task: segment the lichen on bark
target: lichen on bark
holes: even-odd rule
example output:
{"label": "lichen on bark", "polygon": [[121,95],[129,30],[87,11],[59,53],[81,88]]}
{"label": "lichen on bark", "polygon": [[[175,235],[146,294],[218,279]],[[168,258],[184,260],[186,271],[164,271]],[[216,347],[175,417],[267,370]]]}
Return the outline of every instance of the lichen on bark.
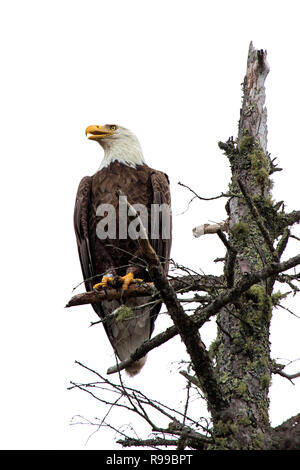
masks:
{"label": "lichen on bark", "polygon": [[[215,448],[250,449],[266,448],[268,444],[265,437],[269,424],[269,401],[268,394],[271,372],[269,329],[272,311],[272,299],[265,281],[251,287],[235,304],[221,310],[218,315],[217,322],[219,326],[214,351],[222,392],[226,398],[228,407],[215,425],[217,430],[222,428],[222,442],[216,440]],[[258,209],[263,224],[270,233],[272,243],[277,233],[270,217],[271,209],[270,204],[272,183],[270,179],[271,162],[266,148],[267,142],[266,111],[264,107],[264,81],[269,70],[266,61],[266,54],[261,51],[255,51],[251,43],[249,51],[247,70],[243,88],[244,94],[239,127],[239,134],[236,140],[230,139],[224,144],[219,144],[229,161],[232,173],[230,190],[241,197],[232,197],[227,205],[229,232],[229,242],[237,253],[234,269],[234,285],[242,277],[253,271],[260,270],[273,259],[273,255],[254,216],[240,190],[241,183]],[[220,432],[216,431],[216,437],[220,438]]]}

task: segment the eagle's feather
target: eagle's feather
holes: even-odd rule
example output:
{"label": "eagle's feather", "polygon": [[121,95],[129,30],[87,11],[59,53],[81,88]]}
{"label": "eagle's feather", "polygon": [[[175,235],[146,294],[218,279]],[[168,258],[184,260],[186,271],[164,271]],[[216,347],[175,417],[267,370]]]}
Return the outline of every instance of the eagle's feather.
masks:
{"label": "eagle's feather", "polygon": [[[116,192],[119,188],[127,198],[130,204],[142,204],[147,207],[149,216],[148,225],[148,236],[151,243],[161,260],[166,274],[168,270],[171,242],[171,238],[162,239],[162,226],[159,227],[160,238],[151,240],[151,204],[171,204],[170,197],[169,181],[167,175],[148,166],[141,159],[137,164],[136,149],[141,148],[134,144],[135,162],[130,156],[130,141],[123,148],[125,153],[122,158],[117,151],[114,155],[112,138],[109,148],[109,153],[101,141],[105,151],[104,162],[93,176],[84,177],[80,182],[76,198],[74,217],[74,224],[80,261],[86,289],[90,291],[96,282],[100,282],[103,275],[109,273],[122,276],[129,272],[133,272],[135,276],[146,281],[150,280],[137,240],[119,238],[119,219],[118,215],[119,201]],[[160,309],[160,304],[138,308],[151,300],[147,297],[126,299],[125,305],[132,310],[132,315],[127,318],[121,319],[115,316],[103,322],[106,333],[114,349],[120,360],[128,359],[133,352],[145,341],[149,339],[154,329],[154,323]],[[96,215],[97,207],[101,204],[110,204],[115,208],[117,217],[116,224],[116,238],[102,240],[97,236],[96,228],[100,218]],[[99,317],[103,319],[120,307],[121,302],[114,300],[93,304],[94,309]],[[144,364],[145,357],[128,368],[127,372],[132,375],[136,374]],[[120,137],[116,142],[120,145]]]}

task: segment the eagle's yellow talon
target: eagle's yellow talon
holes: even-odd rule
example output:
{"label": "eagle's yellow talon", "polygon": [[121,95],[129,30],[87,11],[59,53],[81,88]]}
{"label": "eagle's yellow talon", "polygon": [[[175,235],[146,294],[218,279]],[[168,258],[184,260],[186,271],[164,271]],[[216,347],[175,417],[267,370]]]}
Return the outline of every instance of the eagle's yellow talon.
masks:
{"label": "eagle's yellow talon", "polygon": [[94,285],[93,288],[97,290],[101,288],[105,289],[108,285],[114,282],[114,277],[112,276],[103,276],[101,282]]}
{"label": "eagle's yellow talon", "polygon": [[130,272],[124,276],[122,276],[118,279],[123,282],[122,287],[122,291],[126,291],[128,288],[130,284],[138,282],[139,283],[143,282],[143,280],[138,278],[134,278],[134,274],[131,272]]}

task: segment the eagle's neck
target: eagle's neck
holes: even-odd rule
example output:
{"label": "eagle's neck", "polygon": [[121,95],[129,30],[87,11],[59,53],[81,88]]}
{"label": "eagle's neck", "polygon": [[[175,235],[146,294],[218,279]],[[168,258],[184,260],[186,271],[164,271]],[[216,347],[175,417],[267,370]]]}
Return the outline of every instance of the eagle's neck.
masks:
{"label": "eagle's neck", "polygon": [[129,138],[115,139],[104,141],[100,142],[104,150],[104,157],[101,163],[99,170],[103,168],[108,166],[111,162],[117,161],[121,163],[134,168],[138,165],[141,165],[145,163],[142,150],[138,140],[133,136]]}

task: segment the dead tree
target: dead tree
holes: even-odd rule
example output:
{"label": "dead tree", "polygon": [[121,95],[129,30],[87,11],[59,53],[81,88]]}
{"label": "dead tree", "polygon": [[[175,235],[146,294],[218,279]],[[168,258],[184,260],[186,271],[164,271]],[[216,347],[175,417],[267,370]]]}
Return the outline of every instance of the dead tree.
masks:
{"label": "dead tree", "polygon": [[[144,295],[151,292],[154,300],[164,302],[173,321],[173,325],[144,344],[127,360],[110,369],[108,373],[119,372],[120,384],[114,383],[96,371],[91,371],[98,376],[98,386],[109,386],[127,399],[127,405],[122,405],[117,400],[104,402],[111,406],[123,406],[143,417],[152,427],[153,439],[139,440],[126,435],[119,441],[122,446],[164,447],[175,446],[179,449],[300,449],[300,415],[295,416],[276,428],[270,426],[268,393],[272,374],[277,373],[291,379],[284,371],[284,367],[271,359],[269,338],[273,307],[279,304],[284,295],[274,291],[274,282],[287,283],[295,294],[298,290],[297,283],[300,279],[300,273],[287,271],[300,265],[300,254],[282,262],[282,257],[291,236],[291,227],[300,221],[300,211],[284,212],[284,205],[273,200],[271,175],[279,169],[267,150],[267,115],[265,105],[265,80],[269,70],[265,51],[255,50],[251,42],[249,50],[246,75],[243,84],[243,102],[240,116],[238,136],[218,144],[229,161],[232,174],[228,192],[219,196],[227,198],[226,209],[226,220],[212,226],[205,224],[194,229],[194,235],[218,236],[226,248],[223,276],[202,276],[191,274],[173,279],[166,278],[154,251],[145,239],[140,242],[153,284],[130,289],[127,295]],[[211,425],[205,427],[199,432],[200,423],[179,412],[149,399],[141,392],[123,386],[120,372],[130,362],[138,359],[156,347],[160,346],[176,335],[180,335],[190,357],[192,372],[183,372],[189,384],[201,391],[211,416]],[[217,337],[208,351],[200,338],[201,326],[212,317],[216,318],[218,328]],[[68,307],[98,301],[104,298],[115,298],[119,292],[109,289],[104,293],[90,293],[77,295],[69,302]],[[154,408],[171,419],[168,429],[162,429],[150,419],[146,406]],[[192,300],[199,303],[192,314],[185,312],[177,293],[196,291]],[[90,391],[87,384],[71,384],[75,387]],[[194,197],[202,199],[194,190]],[[300,374],[294,374],[292,378],[297,378]]]}

